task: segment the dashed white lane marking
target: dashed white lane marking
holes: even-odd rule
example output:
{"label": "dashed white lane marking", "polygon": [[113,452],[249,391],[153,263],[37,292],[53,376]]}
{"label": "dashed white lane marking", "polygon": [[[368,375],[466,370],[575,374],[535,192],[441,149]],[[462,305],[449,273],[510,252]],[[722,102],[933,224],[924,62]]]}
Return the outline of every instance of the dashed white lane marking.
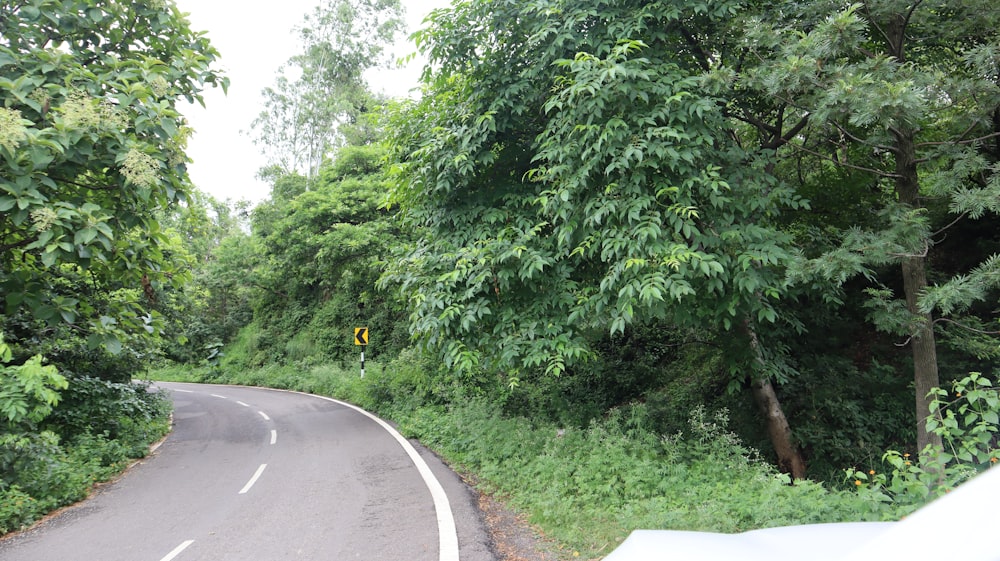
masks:
{"label": "dashed white lane marking", "polygon": [[222,395],[216,394],[209,394],[213,397],[219,398],[222,399],[228,399],[227,397]]}
{"label": "dashed white lane marking", "polygon": [[[301,392],[290,392],[317,398],[336,403],[354,410],[372,419],[391,435],[401,446],[414,464],[432,495],[438,525],[439,541],[439,561],[460,561],[457,532],[453,515],[448,497],[439,481],[413,446],[402,435],[386,422],[373,414],[349,403],[323,396]],[[250,489],[266,468],[266,464],[262,464],[255,474],[239,494],[244,494]],[[271,420],[265,413],[258,411],[267,420]],[[160,561],[169,561],[173,557],[169,557]]]}
{"label": "dashed white lane marking", "polygon": [[277,431],[272,429],[271,432],[270,444],[273,445],[276,443],[277,437]]}
{"label": "dashed white lane marking", "polygon": [[190,390],[176,389],[171,390],[176,392],[183,393],[195,393],[194,391]]}
{"label": "dashed white lane marking", "polygon": [[242,401],[236,401],[236,403],[244,407],[250,407],[250,405]]}
{"label": "dashed white lane marking", "polygon": [[239,492],[239,494],[246,494],[252,487],[257,481],[267,466],[267,464],[261,464],[255,473],[242,489]]}
{"label": "dashed white lane marking", "polygon": [[193,540],[187,540],[178,546],[168,554],[159,561],[170,561],[174,559],[188,547],[195,542]]}

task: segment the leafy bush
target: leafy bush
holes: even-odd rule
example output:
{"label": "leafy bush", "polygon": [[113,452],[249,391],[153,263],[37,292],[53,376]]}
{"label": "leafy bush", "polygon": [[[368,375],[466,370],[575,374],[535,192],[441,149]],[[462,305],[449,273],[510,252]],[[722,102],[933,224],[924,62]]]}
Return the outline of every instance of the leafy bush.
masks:
{"label": "leafy bush", "polygon": [[0,488],[0,536],[25,526],[39,517],[42,513],[41,508],[37,500],[15,485],[8,487]]}
{"label": "leafy bush", "polygon": [[928,430],[941,436],[945,448],[936,450],[931,444],[917,458],[891,449],[882,456],[883,470],[870,469],[866,471],[857,469],[846,470],[847,479],[853,482],[860,495],[870,501],[895,505],[896,512],[905,514],[950,491],[966,480],[1000,462],[1000,388],[979,373],[972,373],[952,384],[951,392],[937,387],[932,391],[931,416],[926,420]]}
{"label": "leafy bush", "polygon": [[12,353],[0,334],[0,421],[6,430],[15,432],[29,430],[51,413],[53,407],[58,403],[60,398],[59,391],[67,387],[67,380],[52,365],[44,366],[40,355],[36,355],[20,365],[8,365],[12,360]]}
{"label": "leafy bush", "polygon": [[68,388],[62,394],[62,401],[45,422],[47,426],[65,438],[73,438],[84,433],[105,434],[112,440],[122,438],[140,422],[149,422],[166,414],[165,408],[169,406],[159,394],[148,391],[148,385],[133,383],[118,383],[87,376],[70,376]]}
{"label": "leafy bush", "polygon": [[[36,356],[17,366],[0,365],[0,528],[2,534],[27,525],[48,511],[84,498],[94,482],[107,479],[125,467],[131,458],[144,456],[150,443],[165,435],[169,428],[169,403],[164,396],[150,392],[142,385],[116,383],[89,377],[62,377],[53,366],[43,366],[41,358]],[[5,364],[12,357],[0,338],[0,358]]]}

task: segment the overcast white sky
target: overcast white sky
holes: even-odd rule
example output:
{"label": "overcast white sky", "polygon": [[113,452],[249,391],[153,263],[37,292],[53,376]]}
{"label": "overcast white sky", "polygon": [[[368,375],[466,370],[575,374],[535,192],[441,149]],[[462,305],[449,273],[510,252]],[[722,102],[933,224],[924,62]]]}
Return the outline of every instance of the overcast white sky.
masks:
{"label": "overcast white sky", "polygon": [[[298,51],[292,30],[322,0],[241,0],[174,0],[180,10],[188,13],[193,29],[208,32],[208,36],[221,55],[221,67],[232,81],[227,96],[218,89],[206,91],[206,110],[195,104],[181,109],[196,131],[188,146],[188,154],[195,161],[188,166],[192,180],[202,190],[219,199],[248,199],[256,203],[269,195],[269,186],[256,180],[255,174],[266,162],[247,134],[251,121],[262,111],[260,91],[273,83],[278,67]],[[404,70],[381,71],[369,80],[375,88],[394,96],[403,96],[416,85],[421,63],[415,60]],[[407,12],[409,32],[415,31],[430,10],[449,5],[449,0],[401,0]],[[412,53],[417,48],[405,41],[395,47],[393,53],[398,57]]]}

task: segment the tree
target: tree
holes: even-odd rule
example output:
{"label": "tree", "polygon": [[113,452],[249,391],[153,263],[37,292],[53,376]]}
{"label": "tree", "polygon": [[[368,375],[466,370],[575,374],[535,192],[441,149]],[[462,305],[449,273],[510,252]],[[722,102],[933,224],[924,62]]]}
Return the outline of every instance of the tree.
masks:
{"label": "tree", "polygon": [[[975,221],[1000,210],[1000,118],[1000,38],[996,10],[986,3],[884,0],[867,2],[841,11],[821,2],[812,3],[800,13],[750,12],[732,28],[741,31],[745,48],[710,70],[721,83],[731,83],[736,117],[753,124],[762,134],[770,131],[786,155],[805,154],[820,166],[849,168],[867,174],[878,197],[879,224],[860,224],[841,233],[839,246],[803,263],[795,281],[823,279],[837,283],[860,274],[872,280],[871,317],[879,328],[904,337],[912,352],[918,451],[942,443],[925,429],[932,389],[939,386],[936,331],[943,320],[979,332],[984,326],[977,317],[962,316],[1000,284],[997,255],[980,255],[970,267],[948,278],[932,268],[939,239],[961,222]],[[899,267],[902,282],[880,281],[875,268],[891,264]],[[761,105],[795,125],[788,128],[759,118]],[[902,291],[903,302],[894,297]]]}
{"label": "tree", "polygon": [[393,294],[375,289],[393,245],[407,243],[409,236],[395,223],[395,210],[385,207],[387,186],[383,147],[378,144],[341,147],[322,168],[311,190],[306,190],[304,176],[275,174],[271,197],[253,209],[250,233],[234,232],[221,241],[209,260],[197,268],[194,294],[206,304],[199,313],[209,321],[232,327],[235,314],[241,314],[245,344],[227,355],[226,362],[251,367],[269,363],[311,364],[323,360],[343,360],[357,352],[350,336],[350,326],[370,325],[377,334],[367,357],[392,357],[407,345],[408,336],[400,304]]}
{"label": "tree", "polygon": [[284,174],[297,173],[306,177],[309,183],[317,175],[324,160],[338,143],[341,125],[352,122],[376,103],[369,92],[362,74],[387,62],[385,49],[402,26],[402,8],[399,0],[328,0],[304,18],[304,24],[295,30],[302,45],[302,52],[292,57],[280,70],[275,85],[262,91],[265,108],[251,125],[255,133],[255,142]]}
{"label": "tree", "polygon": [[195,33],[172,2],[162,0],[136,3],[95,0],[0,1],[0,159],[0,286],[5,297],[5,322],[16,320],[26,331],[7,333],[23,340],[43,338],[58,326],[86,339],[91,349],[102,345],[117,353],[128,338],[156,332],[161,322],[150,309],[160,288],[184,280],[165,248],[170,242],[158,223],[158,214],[185,199],[189,187],[184,150],[190,131],[176,108],[177,100],[199,101],[206,86],[226,86],[228,81],[210,67],[218,54],[203,33]]}
{"label": "tree", "polygon": [[186,203],[160,219],[166,232],[179,242],[170,251],[184,262],[192,279],[182,287],[159,291],[155,309],[163,315],[166,335],[175,343],[162,350],[168,358],[180,361],[200,360],[210,353],[205,347],[227,343],[250,318],[250,289],[246,282],[245,273],[231,263],[234,259],[243,264],[244,252],[253,251],[249,244],[249,201],[221,202],[193,188]]}
{"label": "tree", "polygon": [[519,4],[472,1],[432,15],[432,26],[417,36],[432,63],[425,74],[425,96],[397,120],[396,151],[401,164],[396,196],[413,221],[428,230],[417,245],[382,282],[399,284],[411,301],[413,328],[426,345],[442,354],[447,364],[465,372],[479,368],[505,376],[511,387],[540,371],[555,376],[589,355],[597,332],[621,333],[639,320],[667,319],[679,326],[713,330],[739,352],[731,354],[735,387],[748,380],[763,408],[781,465],[801,478],[804,466],[770,380],[781,376],[781,360],[758,327],[781,320],[774,306],[785,290],[784,267],[792,257],[789,237],[774,226],[780,211],[803,205],[787,188],[762,171],[768,161],[734,143],[718,103],[703,91],[684,26],[695,12],[700,24],[721,26],[735,6],[723,3],[561,2]]}

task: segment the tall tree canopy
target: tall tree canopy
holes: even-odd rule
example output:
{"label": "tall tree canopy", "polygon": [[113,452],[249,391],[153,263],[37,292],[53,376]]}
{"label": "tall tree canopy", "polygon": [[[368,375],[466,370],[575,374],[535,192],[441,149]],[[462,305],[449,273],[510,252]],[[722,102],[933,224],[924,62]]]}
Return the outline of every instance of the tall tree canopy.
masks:
{"label": "tall tree canopy", "polygon": [[190,130],[176,107],[179,100],[200,101],[205,86],[226,86],[228,81],[210,67],[218,54],[203,33],[195,32],[171,1],[123,2],[104,0],[0,1],[0,180],[0,288],[4,298],[6,327],[18,338],[45,339],[45,329],[68,324],[74,332],[87,337],[92,348],[103,344],[114,353],[126,337],[155,331],[160,323],[150,308],[161,285],[179,282],[184,276],[171,265],[168,239],[157,220],[158,213],[184,200],[189,186],[184,149]]}
{"label": "tall tree canopy", "polygon": [[321,164],[342,137],[341,125],[353,122],[374,104],[362,74],[370,69],[385,65],[389,61],[385,50],[402,26],[402,7],[399,0],[326,0],[304,17],[304,23],[295,30],[302,46],[301,52],[290,58],[280,71],[274,86],[263,90],[265,108],[252,123],[255,142],[269,158],[269,165],[276,166],[281,174],[298,173],[310,180],[318,174]]}
{"label": "tall tree canopy", "polygon": [[591,352],[590,344],[600,332],[620,333],[638,319],[662,318],[690,328],[717,327],[733,345],[733,367],[737,383],[752,377],[784,464],[801,476],[803,469],[769,380],[778,370],[758,326],[779,320],[774,305],[785,288],[783,267],[792,256],[789,237],[774,226],[776,215],[803,202],[761,170],[768,162],[732,141],[720,104],[703,90],[685,31],[692,19],[706,30],[732,16],[736,5],[724,3],[571,2],[501,3],[470,1],[432,15],[432,26],[417,37],[432,61],[425,76],[426,95],[403,115],[395,143],[402,163],[397,196],[413,220],[429,229],[421,242],[387,279],[399,283],[412,300],[414,329],[456,368],[504,372],[513,386],[534,372],[559,373]]}
{"label": "tall tree canopy", "polygon": [[[931,389],[939,385],[937,331],[955,340],[955,332],[983,334],[996,331],[996,319],[974,311],[974,307],[995,298],[1000,279],[997,237],[991,234],[964,248],[944,243],[951,236],[962,237],[1000,212],[1000,15],[990,2],[875,0],[845,8],[823,1],[807,3],[801,11],[747,8],[728,30],[740,39],[729,44],[704,36],[694,40],[702,51],[719,53],[701,60],[711,82],[720,84],[734,118],[749,125],[759,143],[778,151],[780,157],[821,170],[847,170],[869,186],[862,202],[869,206],[865,215],[846,217],[848,226],[838,232],[826,225],[835,243],[796,268],[795,281],[840,283],[860,274],[869,279],[870,317],[878,328],[900,337],[912,351],[918,450],[941,441],[925,429]],[[996,347],[996,340],[966,351],[983,356],[983,347]]]}
{"label": "tall tree canopy", "polygon": [[[771,382],[795,373],[781,338],[802,329],[797,301],[839,302],[847,279],[867,278],[869,317],[877,327],[901,335],[913,351],[919,447],[934,442],[923,428],[929,388],[938,385],[935,332],[946,325],[981,335],[995,319],[972,308],[996,296],[996,250],[947,261],[935,247],[950,230],[997,212],[998,46],[996,11],[976,2],[879,0],[849,7],[826,1],[776,5],[747,2],[490,2],[470,0],[435,13],[418,39],[431,61],[424,75],[425,97],[402,112],[394,145],[401,163],[396,195],[413,222],[428,229],[420,244],[386,278],[410,295],[414,330],[452,366],[504,372],[512,386],[534,371],[556,374],[590,353],[595,332],[620,333],[638,319],[664,319],[681,327],[711,329],[728,351],[735,386],[748,382],[766,419],[781,462],[798,476],[804,469]],[[802,195],[817,187],[849,198],[826,197],[814,216]]]}

